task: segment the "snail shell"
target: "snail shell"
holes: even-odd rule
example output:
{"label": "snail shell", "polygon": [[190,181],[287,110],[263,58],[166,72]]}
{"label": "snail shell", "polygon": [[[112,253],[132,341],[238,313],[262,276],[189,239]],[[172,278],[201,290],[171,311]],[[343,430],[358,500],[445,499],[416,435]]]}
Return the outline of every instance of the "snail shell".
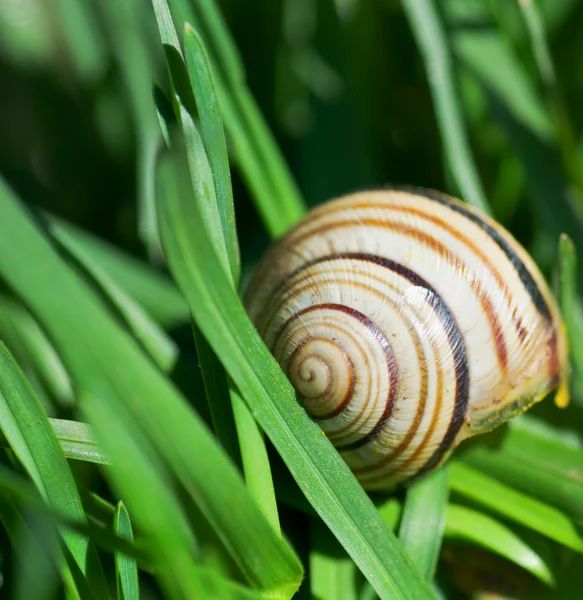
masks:
{"label": "snail shell", "polygon": [[495,221],[454,199],[436,192],[416,189],[386,189],[353,194],[319,206],[268,252],[246,295],[246,309],[265,342],[289,378],[306,410],[325,432],[365,489],[387,489],[438,466],[464,438],[486,432],[526,409],[566,381],[566,340],[557,306],[540,272],[522,247]]}

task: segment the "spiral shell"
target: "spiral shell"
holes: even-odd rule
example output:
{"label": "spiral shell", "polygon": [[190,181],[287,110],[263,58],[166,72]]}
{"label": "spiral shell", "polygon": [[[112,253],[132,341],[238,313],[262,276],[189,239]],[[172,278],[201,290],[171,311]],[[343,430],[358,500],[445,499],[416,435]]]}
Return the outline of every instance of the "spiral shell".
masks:
{"label": "spiral shell", "polygon": [[299,400],[323,430],[366,489],[387,489],[439,465],[460,441],[472,435],[486,432],[526,409],[566,381],[566,341],[558,309],[538,269],[522,247],[496,222],[448,196],[426,190],[384,189],[353,194],[319,206],[268,252],[246,295],[246,307],[258,331],[296,389]]}

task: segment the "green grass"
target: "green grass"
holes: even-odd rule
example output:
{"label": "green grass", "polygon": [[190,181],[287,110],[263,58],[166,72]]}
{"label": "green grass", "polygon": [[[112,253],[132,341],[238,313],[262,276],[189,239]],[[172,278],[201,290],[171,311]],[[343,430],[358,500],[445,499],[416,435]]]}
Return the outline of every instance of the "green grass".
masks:
{"label": "green grass", "polygon": [[[0,6],[1,54],[9,98],[0,116],[5,132],[0,146],[0,597],[31,600],[62,598],[169,599],[473,599],[489,593],[521,600],[579,599],[583,557],[583,363],[581,282],[583,124],[576,110],[583,98],[583,83],[574,65],[582,48],[583,2],[576,0],[387,0],[383,2],[184,0],[58,2],[46,10],[38,0],[30,4],[38,19],[25,23],[7,6]],[[458,195],[503,222],[530,251],[556,290],[567,329],[572,367],[571,406],[559,410],[550,398],[500,429],[462,445],[443,468],[390,495],[365,493],[322,432],[301,408],[290,385],[248,319],[239,296],[265,247],[295,224],[307,208],[334,195],[389,182],[429,186]]]}

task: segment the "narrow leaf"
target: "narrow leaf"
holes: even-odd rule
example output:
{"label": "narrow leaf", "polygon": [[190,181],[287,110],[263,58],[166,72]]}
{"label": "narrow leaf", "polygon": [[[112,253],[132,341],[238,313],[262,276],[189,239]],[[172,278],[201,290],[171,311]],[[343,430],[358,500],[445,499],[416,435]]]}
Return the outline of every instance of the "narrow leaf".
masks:
{"label": "narrow leaf", "polygon": [[455,88],[453,67],[444,29],[433,0],[403,0],[403,6],[424,61],[431,90],[445,152],[449,167],[463,198],[470,203],[488,213],[489,211],[488,203],[473,158],[467,135],[460,104]]}
{"label": "narrow leaf", "polygon": [[448,479],[448,467],[442,467],[412,484],[407,491],[399,533],[399,538],[405,550],[411,558],[420,573],[426,580],[431,581],[435,571],[440,550],[445,522],[445,514],[449,492]]}
{"label": "narrow leaf", "polygon": [[[139,592],[138,573],[135,560],[128,556],[120,552],[116,552],[115,556],[115,560],[117,591],[118,600],[139,600]],[[114,519],[114,531],[116,535],[133,543],[133,532],[128,512],[123,503],[119,502],[116,508]]]}
{"label": "narrow leaf", "polygon": [[201,220],[196,204],[188,202],[183,175],[177,163],[166,161],[160,173],[161,193],[159,197],[159,210],[163,243],[170,267],[186,297],[195,321],[217,354],[259,423],[283,457],[304,493],[379,593],[386,598],[431,598],[431,592],[412,569],[394,537],[384,526],[364,492],[332,446],[297,403],[293,389],[253,328],[216,254]]}

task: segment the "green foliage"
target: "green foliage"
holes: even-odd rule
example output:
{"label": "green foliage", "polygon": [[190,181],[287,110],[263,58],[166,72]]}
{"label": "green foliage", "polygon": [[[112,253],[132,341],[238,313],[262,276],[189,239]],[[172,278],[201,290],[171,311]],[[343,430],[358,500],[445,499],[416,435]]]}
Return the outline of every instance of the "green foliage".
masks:
{"label": "green foliage", "polygon": [[[583,122],[575,109],[583,98],[583,83],[574,58],[582,53],[583,2],[577,0],[387,0],[377,3],[341,0],[174,0],[81,2],[29,0],[30,20],[18,15],[17,3],[0,3],[0,55],[7,102],[0,114],[0,403],[0,582],[0,596],[31,599],[72,598],[371,599],[475,598],[489,594],[522,599],[579,599],[583,548],[583,322],[580,290],[583,229]],[[432,187],[453,193],[488,212],[510,229],[554,282],[570,343],[572,405],[561,410],[548,400],[498,430],[463,444],[444,467],[390,495],[366,494],[316,424],[301,409],[291,387],[246,316],[239,294],[269,240],[285,234],[311,206],[338,194],[390,181]]]}

